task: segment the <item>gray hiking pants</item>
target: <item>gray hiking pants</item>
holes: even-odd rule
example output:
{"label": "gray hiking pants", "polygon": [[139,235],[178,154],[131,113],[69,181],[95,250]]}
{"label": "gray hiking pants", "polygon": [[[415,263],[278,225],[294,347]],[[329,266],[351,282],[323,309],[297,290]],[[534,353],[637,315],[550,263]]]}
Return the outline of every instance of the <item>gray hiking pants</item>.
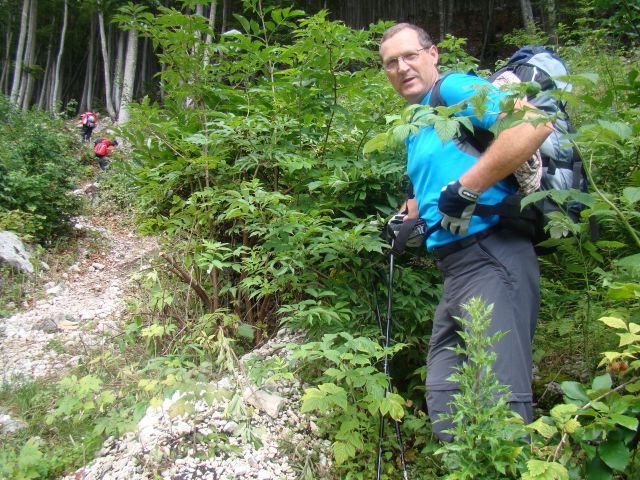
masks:
{"label": "gray hiking pants", "polygon": [[452,436],[442,431],[452,427],[449,420],[438,421],[442,413],[451,411],[452,394],[457,393],[457,385],[447,380],[454,372],[453,367],[461,364],[463,359],[448,348],[462,343],[458,333],[460,326],[453,317],[468,317],[468,313],[460,307],[474,297],[481,297],[487,305],[494,304],[487,336],[500,331],[507,333],[493,348],[498,357],[493,369],[499,382],[509,387],[511,393],[509,401],[512,410],[520,414],[527,423],[532,422],[532,344],[539,308],[539,266],[531,241],[508,230],[499,230],[468,247],[451,254],[438,261],[438,267],[444,275],[443,296],[436,310],[427,359],[427,405],[434,432],[440,441],[452,441]]}

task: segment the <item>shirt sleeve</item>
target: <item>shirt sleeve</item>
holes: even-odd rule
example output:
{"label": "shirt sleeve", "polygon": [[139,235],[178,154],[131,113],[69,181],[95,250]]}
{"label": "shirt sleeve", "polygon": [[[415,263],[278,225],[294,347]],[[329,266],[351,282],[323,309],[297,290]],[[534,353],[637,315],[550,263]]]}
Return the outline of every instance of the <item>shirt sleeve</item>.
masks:
{"label": "shirt sleeve", "polygon": [[498,118],[499,114],[501,113],[500,104],[501,99],[507,96],[507,92],[502,92],[496,87],[486,80],[471,74],[451,74],[446,77],[442,83],[440,89],[440,93],[446,105],[453,105],[470,99],[478,94],[479,89],[489,88],[489,92],[485,103],[486,109],[480,118],[475,112],[474,106],[468,101],[465,109],[457,114],[459,116],[468,116],[473,124],[488,130]]}

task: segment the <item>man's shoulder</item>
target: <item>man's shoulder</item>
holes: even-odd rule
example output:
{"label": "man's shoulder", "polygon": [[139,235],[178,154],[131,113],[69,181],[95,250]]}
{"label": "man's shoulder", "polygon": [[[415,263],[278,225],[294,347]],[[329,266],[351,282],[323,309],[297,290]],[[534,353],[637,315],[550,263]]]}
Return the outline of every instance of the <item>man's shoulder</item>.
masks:
{"label": "man's shoulder", "polygon": [[478,76],[472,72],[465,73],[459,72],[451,72],[445,74],[440,77],[441,86],[445,86],[445,84],[447,88],[457,88],[460,86],[478,84],[491,84],[487,80],[482,78]]}
{"label": "man's shoulder", "polygon": [[472,73],[464,73],[457,72],[443,75],[439,87],[439,93],[441,97],[446,105],[451,105],[467,99],[478,93],[478,87],[484,85],[491,87],[490,82]]}

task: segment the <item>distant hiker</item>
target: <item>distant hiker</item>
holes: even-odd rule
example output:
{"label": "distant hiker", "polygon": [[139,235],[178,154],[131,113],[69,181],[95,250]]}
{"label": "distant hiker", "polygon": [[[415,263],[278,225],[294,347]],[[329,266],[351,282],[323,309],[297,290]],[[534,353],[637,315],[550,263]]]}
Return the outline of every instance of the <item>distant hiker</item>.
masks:
{"label": "distant hiker", "polygon": [[[426,248],[434,256],[443,275],[443,294],[435,313],[427,357],[426,400],[434,434],[442,441],[454,441],[453,437],[447,430],[453,427],[452,421],[441,417],[454,409],[452,396],[459,392],[459,386],[448,379],[465,360],[452,349],[461,343],[456,317],[469,317],[460,306],[479,296],[487,305],[493,304],[492,323],[485,333],[488,337],[501,330],[506,335],[492,347],[497,356],[494,370],[498,380],[510,389],[507,402],[529,424],[532,420],[532,344],[539,308],[539,266],[531,239],[513,230],[499,227],[497,216],[484,219],[473,214],[478,204],[495,204],[518,189],[506,178],[532,156],[551,132],[551,126],[523,122],[502,131],[481,155],[473,155],[459,145],[456,138],[443,142],[433,126],[426,126],[407,139],[407,172],[415,192],[407,202],[408,217],[422,217],[428,226],[437,228],[427,239]],[[500,112],[500,100],[506,95],[488,82],[474,75],[454,73],[441,78],[437,68],[439,56],[437,47],[424,29],[402,22],[390,28],[383,35],[379,51],[385,72],[394,89],[411,104],[428,105],[436,84],[446,106],[466,102],[468,107],[457,115],[466,116],[475,125],[487,129],[506,114]],[[472,112],[480,107],[470,99],[481,89],[488,92],[485,106],[476,118]],[[527,102],[516,99],[514,107],[530,119],[537,116]]]}
{"label": "distant hiker", "polygon": [[96,127],[98,118],[97,114],[93,112],[88,111],[83,113],[80,119],[80,125],[82,129],[82,142],[88,142],[91,140],[92,130]]}
{"label": "distant hiker", "polygon": [[94,143],[94,152],[98,160],[99,165],[101,171],[104,171],[108,165],[107,158],[118,144],[117,140],[111,140],[102,138],[98,138]]}

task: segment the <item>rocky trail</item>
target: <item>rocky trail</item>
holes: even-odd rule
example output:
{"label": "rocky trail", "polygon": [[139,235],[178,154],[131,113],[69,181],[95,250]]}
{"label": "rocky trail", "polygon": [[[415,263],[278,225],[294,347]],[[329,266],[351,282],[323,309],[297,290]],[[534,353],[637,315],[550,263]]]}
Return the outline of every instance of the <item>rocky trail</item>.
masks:
{"label": "rocky trail", "polygon": [[[283,330],[271,341],[240,359],[237,372],[201,385],[193,392],[177,392],[158,406],[149,408],[135,430],[120,437],[107,439],[97,456],[84,467],[64,478],[69,480],[90,479],[256,479],[260,480],[329,478],[327,456],[321,453],[330,447],[327,441],[317,438],[314,418],[299,413],[302,386],[298,380],[281,379],[258,387],[250,381],[243,367],[249,359],[265,359],[288,355],[286,344],[302,340],[299,335]],[[80,218],[74,227],[85,232],[86,242],[81,242],[76,261],[63,270],[51,268],[44,286],[44,296],[12,316],[0,320],[0,375],[3,383],[21,382],[36,378],[56,381],[98,349],[109,348],[120,331],[131,278],[152,260],[158,249],[155,239],[140,237],[110,218]],[[21,421],[0,410],[0,436],[21,427]]]}
{"label": "rocky trail", "polygon": [[140,268],[156,248],[154,239],[137,236],[108,219],[81,219],[76,219],[75,228],[84,232],[84,239],[79,242],[80,249],[77,253],[77,260],[64,271],[50,274],[51,279],[44,285],[44,296],[32,305],[24,305],[25,310],[2,321],[0,335],[0,368],[2,382],[9,383],[25,379],[59,375],[70,367],[78,364],[89,351],[108,341],[110,336],[118,332],[117,325],[122,315],[127,284],[132,273]]}

